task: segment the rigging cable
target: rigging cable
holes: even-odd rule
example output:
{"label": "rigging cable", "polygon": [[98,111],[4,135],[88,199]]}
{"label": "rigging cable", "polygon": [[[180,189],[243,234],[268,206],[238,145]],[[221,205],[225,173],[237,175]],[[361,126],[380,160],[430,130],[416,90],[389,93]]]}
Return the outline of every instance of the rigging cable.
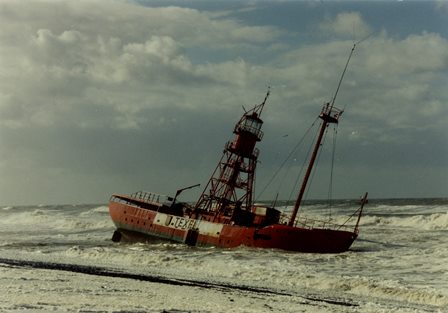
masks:
{"label": "rigging cable", "polygon": [[[270,179],[256,198],[257,202],[258,200],[270,185],[291,157],[297,152],[310,131],[314,126],[318,119],[317,117],[296,145],[290,152],[286,158],[281,164],[279,167]],[[284,179],[283,179],[278,189],[279,189],[282,184]]]}
{"label": "rigging cable", "polygon": [[[341,76],[336,90],[331,102],[331,107],[333,107],[340,88],[342,82],[348,67],[350,61],[356,47],[358,45],[369,38],[370,37],[375,33],[375,32],[376,31],[372,32],[363,38],[358,41],[353,43],[353,46],[350,53],[348,58]],[[345,111],[347,104],[345,104],[342,111]]]}
{"label": "rigging cable", "polygon": [[333,135],[332,156],[331,161],[330,178],[328,192],[329,213],[329,219],[331,219],[333,201],[332,203],[333,182],[334,166],[336,147],[336,142],[338,131],[338,124],[335,124],[333,130]]}
{"label": "rigging cable", "polygon": [[[314,142],[316,142],[318,136],[318,132],[320,131],[317,131],[311,143],[303,163],[301,167],[300,171],[294,183],[289,196],[288,199],[287,203],[289,203],[291,201],[293,193],[295,193],[296,192],[299,181],[302,176],[302,173],[306,166],[305,166],[311,154],[312,149],[313,151]],[[316,119],[313,124],[312,126],[314,126],[317,119]]]}

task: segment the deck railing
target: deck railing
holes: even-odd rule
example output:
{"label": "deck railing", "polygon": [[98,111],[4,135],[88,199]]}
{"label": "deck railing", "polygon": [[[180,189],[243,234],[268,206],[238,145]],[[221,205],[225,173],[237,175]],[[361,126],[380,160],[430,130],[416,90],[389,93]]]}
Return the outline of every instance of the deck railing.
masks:
{"label": "deck railing", "polygon": [[[305,216],[300,216],[295,219],[294,227],[309,229],[317,228],[322,229],[340,230],[353,231],[354,227],[353,225],[338,224],[331,220],[320,220],[309,218]],[[282,214],[280,220],[280,224],[288,224],[290,217],[288,214]]]}
{"label": "deck railing", "polygon": [[245,131],[249,132],[253,134],[257,137],[258,140],[261,140],[263,136],[263,132],[258,128],[250,125],[244,124],[238,124],[236,128],[237,131]]}
{"label": "deck railing", "polygon": [[335,230],[347,230],[352,231],[354,227],[354,226],[347,225],[343,224],[338,224],[330,220],[318,220],[305,217],[301,216],[299,216],[296,220],[295,224],[293,224],[297,227],[307,228],[308,229],[319,228]]}

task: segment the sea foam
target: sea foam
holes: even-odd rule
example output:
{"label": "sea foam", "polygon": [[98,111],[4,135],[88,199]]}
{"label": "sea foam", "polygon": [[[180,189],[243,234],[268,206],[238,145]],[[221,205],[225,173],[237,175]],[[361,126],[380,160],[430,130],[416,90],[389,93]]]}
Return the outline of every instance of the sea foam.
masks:
{"label": "sea foam", "polygon": [[405,227],[421,229],[430,230],[448,230],[448,212],[445,213],[435,213],[428,215],[414,215],[396,216],[392,215],[390,216],[384,215],[378,216],[372,215],[368,216],[364,216],[361,220],[361,225],[368,226],[374,225],[379,226]]}

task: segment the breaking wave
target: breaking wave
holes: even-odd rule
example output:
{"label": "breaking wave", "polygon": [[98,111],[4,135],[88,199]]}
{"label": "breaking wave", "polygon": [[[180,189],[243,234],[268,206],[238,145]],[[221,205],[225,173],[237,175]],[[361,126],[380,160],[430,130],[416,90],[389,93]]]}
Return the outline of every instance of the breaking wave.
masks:
{"label": "breaking wave", "polygon": [[3,209],[4,212],[0,219],[0,223],[4,228],[11,229],[17,228],[17,226],[26,227],[32,227],[37,230],[58,231],[66,232],[86,230],[94,230],[113,227],[113,223],[107,216],[103,217],[108,211],[107,206],[99,206],[91,208],[71,206],[65,207],[61,206],[59,207],[17,208]]}
{"label": "breaking wave", "polygon": [[[351,251],[336,255],[304,254],[273,250],[242,247],[235,249],[197,248],[175,243],[157,241],[146,243],[114,243],[110,241],[114,228],[105,205],[79,205],[4,207],[0,209],[0,228],[2,257],[49,262],[110,267],[127,273],[146,274],[159,274],[163,277],[169,277],[221,282],[225,284],[234,282],[249,286],[268,286],[272,290],[306,293],[332,297],[346,296],[358,303],[372,306],[368,312],[391,312],[403,307],[402,312],[432,312],[448,306],[448,287],[446,283],[446,263],[448,252],[445,232],[448,228],[448,204],[442,201],[438,203],[410,202],[399,205],[385,201],[379,204],[373,202],[365,208],[361,223],[360,233]],[[335,222],[342,223],[357,208],[355,203],[342,204],[333,211],[332,217]],[[327,210],[323,206],[311,205],[305,208],[312,210],[311,217],[321,218]]]}
{"label": "breaking wave", "polygon": [[[281,290],[285,288],[291,290],[306,290],[311,293],[341,292],[351,294],[355,296],[388,299],[395,301],[442,307],[448,306],[448,293],[443,293],[432,287],[414,287],[403,285],[400,281],[373,277],[351,276],[344,275],[337,262],[343,262],[344,257],[355,259],[361,256],[353,254],[341,256],[323,255],[325,256],[301,255],[297,256],[282,252],[274,251],[261,252],[250,248],[240,248],[232,251],[217,249],[196,249],[177,244],[164,243],[151,245],[143,244],[121,245],[117,248],[126,249],[121,254],[117,254],[115,250],[105,247],[86,248],[79,246],[73,246],[65,251],[65,256],[71,259],[86,260],[95,264],[110,265],[122,264],[123,267],[132,268],[136,271],[144,273],[148,272],[161,274],[167,277],[194,277],[205,280],[214,279],[226,282],[237,281],[241,284],[248,284],[256,286],[264,286],[268,280],[270,288]],[[326,264],[336,263],[334,273],[316,271],[310,264],[322,262]]]}
{"label": "breaking wave", "polygon": [[378,216],[374,215],[368,216],[364,216],[361,221],[361,225],[368,226],[388,226],[405,227],[422,229],[427,230],[448,230],[448,212],[444,213],[435,213],[428,215],[409,215],[397,217],[398,216],[390,216],[382,215]]}

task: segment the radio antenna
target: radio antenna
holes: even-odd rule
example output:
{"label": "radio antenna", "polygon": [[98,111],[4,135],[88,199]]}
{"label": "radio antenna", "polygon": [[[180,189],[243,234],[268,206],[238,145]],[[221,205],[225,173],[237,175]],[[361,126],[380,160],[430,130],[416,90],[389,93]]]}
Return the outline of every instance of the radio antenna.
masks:
{"label": "radio antenna", "polygon": [[374,32],[372,32],[367,36],[360,40],[354,43],[350,53],[339,81],[337,87],[336,91],[332,99],[330,107],[331,108],[333,107],[340,88],[342,82],[349,64],[351,58],[357,45],[358,45],[362,42],[368,39]]}

